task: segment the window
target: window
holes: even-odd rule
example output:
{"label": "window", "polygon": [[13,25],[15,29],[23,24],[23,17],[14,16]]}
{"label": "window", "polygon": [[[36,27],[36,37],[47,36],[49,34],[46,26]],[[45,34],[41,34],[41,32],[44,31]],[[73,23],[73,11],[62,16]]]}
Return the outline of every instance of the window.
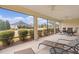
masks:
{"label": "window", "polygon": [[54,33],[54,21],[48,20],[48,33],[49,35]]}
{"label": "window", "polygon": [[38,18],[38,36],[41,37],[42,37],[54,34],[54,25],[57,25],[55,26],[56,30],[55,28],[56,32],[57,33],[58,33],[59,27],[59,23],[56,22],[55,24],[55,21],[48,20],[43,18]]}
{"label": "window", "polygon": [[57,34],[60,30],[59,29],[59,24],[61,23],[57,22],[55,24],[56,28],[56,32]]}
{"label": "window", "polygon": [[[15,11],[7,10],[7,9],[0,8],[0,33],[2,35],[3,34],[4,35],[5,34],[6,36],[5,39],[4,39],[4,36],[3,36],[3,38],[2,38],[2,36],[0,36],[0,40],[3,39],[5,40],[5,39],[9,39],[11,37],[12,37],[11,40],[13,40],[13,42],[19,41],[18,40],[27,40],[27,39],[33,39],[34,36],[34,29],[33,28],[34,28],[33,22],[34,23],[34,17],[30,15],[24,14],[23,13],[15,12]],[[14,34],[12,34],[13,36],[9,35],[9,37],[8,37],[8,34],[5,34],[5,33],[7,33],[8,30],[8,33],[12,31],[14,32]],[[5,33],[2,32],[5,32]],[[25,32],[24,31],[25,31]],[[10,42],[9,43],[10,43]]]}
{"label": "window", "polygon": [[39,37],[47,36],[47,19],[42,18],[38,18],[38,33]]}

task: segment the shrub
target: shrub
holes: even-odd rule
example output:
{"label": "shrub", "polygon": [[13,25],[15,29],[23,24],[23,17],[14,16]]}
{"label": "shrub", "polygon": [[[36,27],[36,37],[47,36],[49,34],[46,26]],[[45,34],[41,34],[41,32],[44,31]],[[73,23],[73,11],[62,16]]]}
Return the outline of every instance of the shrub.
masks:
{"label": "shrub", "polygon": [[51,29],[48,29],[48,35],[52,34],[51,33]]}
{"label": "shrub", "polygon": [[50,35],[54,33],[54,29],[48,29],[48,35]]}
{"label": "shrub", "polygon": [[42,34],[42,30],[38,30],[38,36],[40,37],[44,36]]}
{"label": "shrub", "polygon": [[34,37],[34,30],[30,30],[30,35],[33,40]]}
{"label": "shrub", "polygon": [[14,31],[12,30],[6,30],[4,31],[0,31],[0,40],[1,40],[7,44],[7,45],[11,45],[10,44],[14,36]]}
{"label": "shrub", "polygon": [[29,32],[25,29],[19,29],[18,33],[19,35],[20,40],[24,41],[25,40],[28,33]]}
{"label": "shrub", "polygon": [[48,31],[46,30],[44,30],[44,36],[48,36]]}
{"label": "shrub", "polygon": [[54,29],[51,29],[51,34],[54,34]]}

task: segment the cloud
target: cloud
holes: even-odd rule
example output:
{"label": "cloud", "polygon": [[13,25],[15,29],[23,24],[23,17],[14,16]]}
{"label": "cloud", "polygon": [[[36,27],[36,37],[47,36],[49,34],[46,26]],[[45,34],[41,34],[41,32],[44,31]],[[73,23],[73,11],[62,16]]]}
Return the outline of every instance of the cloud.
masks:
{"label": "cloud", "polygon": [[33,16],[29,16],[24,18],[25,17],[16,17],[12,18],[8,17],[4,17],[1,15],[0,14],[0,19],[6,21],[7,19],[10,23],[11,24],[12,24],[19,21],[23,21],[28,24],[33,24]]}
{"label": "cloud", "polygon": [[[8,17],[7,17],[0,15],[0,19],[4,20],[4,21],[8,20],[10,23],[11,24],[15,23],[19,21],[22,21],[28,24],[32,24],[33,26],[34,21],[34,17],[33,16],[23,17],[18,17],[20,16],[16,17],[12,17],[14,18]],[[47,23],[47,20],[42,18],[38,18],[38,24],[43,24]]]}
{"label": "cloud", "polygon": [[24,17],[16,17],[13,19],[18,20],[24,20]]}
{"label": "cloud", "polygon": [[38,19],[38,24],[47,24],[47,19],[39,18]]}
{"label": "cloud", "polygon": [[0,15],[0,19],[4,19],[2,15]]}
{"label": "cloud", "polygon": [[29,24],[33,24],[34,23],[34,19],[33,16],[29,16],[25,18],[25,21]]}
{"label": "cloud", "polygon": [[11,24],[12,24],[21,20],[23,21],[25,19],[22,17],[16,17],[12,18],[8,17],[4,17],[1,15],[0,14],[0,19],[4,21],[8,20],[10,23]]}
{"label": "cloud", "polygon": [[13,20],[13,23],[20,21],[24,21],[25,22],[24,20],[26,19],[23,17],[15,17],[11,20]]}
{"label": "cloud", "polygon": [[0,19],[6,21],[6,20],[10,20],[10,18],[4,17],[1,15],[0,14]]}
{"label": "cloud", "polygon": [[8,20],[10,23],[10,25],[13,21],[14,23],[14,20],[8,17],[4,17],[1,15],[0,14],[0,19],[4,21]]}

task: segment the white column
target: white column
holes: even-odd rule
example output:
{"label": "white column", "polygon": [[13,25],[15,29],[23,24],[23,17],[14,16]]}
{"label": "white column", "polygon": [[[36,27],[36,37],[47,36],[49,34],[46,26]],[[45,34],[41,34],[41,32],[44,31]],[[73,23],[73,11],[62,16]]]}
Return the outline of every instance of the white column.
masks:
{"label": "white column", "polygon": [[37,40],[38,38],[38,23],[37,16],[34,16],[34,40]]}
{"label": "white column", "polygon": [[54,34],[56,34],[56,26],[54,22]]}
{"label": "white column", "polygon": [[60,32],[62,32],[62,22],[61,24],[60,22],[59,27]]}

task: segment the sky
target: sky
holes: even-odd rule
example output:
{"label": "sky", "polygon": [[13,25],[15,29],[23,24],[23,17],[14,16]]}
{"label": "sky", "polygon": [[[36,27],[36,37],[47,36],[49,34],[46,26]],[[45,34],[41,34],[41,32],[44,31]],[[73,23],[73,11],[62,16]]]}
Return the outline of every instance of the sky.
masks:
{"label": "sky", "polygon": [[[34,20],[33,16],[29,15],[28,15],[21,13],[13,11],[12,11],[5,9],[0,8],[0,19],[6,21],[7,19],[10,23],[11,24],[15,23],[19,21],[22,21],[28,24],[33,24],[33,20]],[[38,24],[46,24],[47,22],[47,20],[42,18],[38,18]]]}

